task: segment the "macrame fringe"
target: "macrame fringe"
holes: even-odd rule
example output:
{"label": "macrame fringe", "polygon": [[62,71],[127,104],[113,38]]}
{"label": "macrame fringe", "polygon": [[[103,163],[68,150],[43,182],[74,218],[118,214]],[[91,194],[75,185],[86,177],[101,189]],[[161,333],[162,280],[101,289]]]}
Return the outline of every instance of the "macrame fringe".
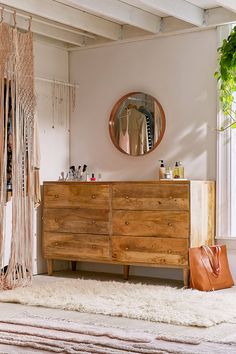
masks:
{"label": "macrame fringe", "polygon": [[[30,284],[32,276],[32,249],[33,231],[34,193],[35,189],[34,178],[34,151],[35,147],[34,136],[35,102],[34,86],[33,47],[32,32],[22,33],[4,23],[0,23],[0,134],[0,269],[0,289],[10,289],[15,287]],[[5,259],[5,246],[6,236],[5,227],[7,192],[7,141],[8,127],[10,116],[12,120],[12,223],[11,246],[9,261]],[[9,99],[11,99],[11,108],[9,105]]]}
{"label": "macrame fringe", "polygon": [[66,84],[62,82],[56,82],[56,81],[52,83],[52,113],[53,111],[52,118],[52,128],[56,128],[58,124],[58,126],[62,126],[64,125],[69,132],[69,120],[70,114],[74,112],[75,108],[76,88],[76,86],[72,84],[69,86]]}

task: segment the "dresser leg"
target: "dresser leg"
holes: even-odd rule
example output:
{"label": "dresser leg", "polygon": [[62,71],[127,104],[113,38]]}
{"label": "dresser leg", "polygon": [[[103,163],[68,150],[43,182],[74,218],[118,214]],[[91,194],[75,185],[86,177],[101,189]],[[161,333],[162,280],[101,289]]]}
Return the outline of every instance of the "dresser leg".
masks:
{"label": "dresser leg", "polygon": [[124,265],[123,268],[123,278],[126,280],[128,280],[129,274],[129,270],[130,266],[128,265]]}
{"label": "dresser leg", "polygon": [[190,276],[189,268],[184,268],[183,271],[184,287],[187,288],[189,287],[189,274]]}
{"label": "dresser leg", "polygon": [[50,277],[53,273],[53,260],[51,259],[47,259],[47,265],[48,275],[50,275]]}
{"label": "dresser leg", "polygon": [[75,261],[71,261],[71,265],[73,273],[75,270],[76,272],[76,266],[77,262]]}

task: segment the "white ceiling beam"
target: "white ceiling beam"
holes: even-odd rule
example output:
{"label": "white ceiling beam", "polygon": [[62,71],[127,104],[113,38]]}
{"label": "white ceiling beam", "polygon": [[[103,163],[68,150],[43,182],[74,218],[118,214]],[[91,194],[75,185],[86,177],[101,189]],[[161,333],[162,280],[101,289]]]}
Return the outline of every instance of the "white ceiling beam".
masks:
{"label": "white ceiling beam", "polygon": [[231,11],[236,12],[236,1],[234,0],[216,0],[217,3],[223,7]]}
{"label": "white ceiling beam", "polygon": [[[37,20],[32,20],[31,27],[31,31],[34,33],[51,38],[77,46],[83,46],[84,44],[84,37],[79,34],[73,33],[75,32],[70,32],[61,28],[57,28],[45,23],[37,22]],[[16,21],[17,27],[23,30],[27,30],[29,26],[29,20],[30,19],[25,16],[17,16]],[[12,13],[10,12],[5,11],[4,14],[4,22],[5,22],[12,25],[13,21],[12,20]]]}
{"label": "white ceiling beam", "polygon": [[[204,26],[204,10],[184,0],[131,0],[130,3],[135,6],[140,7],[149,11],[153,10],[162,12],[170,16],[176,17],[181,20],[192,24],[196,26]],[[126,3],[129,3],[129,0],[125,0]]]}
{"label": "white ceiling beam", "polygon": [[44,24],[39,23],[34,21],[32,21],[31,31],[34,33],[58,40],[68,43],[72,45],[79,46],[79,47],[84,46],[85,40],[85,39],[82,35],[78,35],[78,34],[63,30],[64,29],[57,28]]}
{"label": "white ceiling beam", "polygon": [[[222,7],[216,7],[218,8],[214,8],[206,10],[205,11],[205,21],[204,28],[208,28],[227,24],[236,22],[236,13],[226,9]],[[186,30],[190,30],[194,29],[194,26],[187,23],[179,20],[173,17],[165,17],[162,21],[162,33],[167,33],[171,32],[176,33],[180,31]]]}
{"label": "white ceiling beam", "polygon": [[87,31],[109,39],[116,40],[120,38],[121,29],[120,25],[112,22],[87,13],[85,12],[51,0],[1,0],[0,3],[4,6],[12,7],[17,10],[26,12],[27,13],[54,21],[69,26]]}
{"label": "white ceiling beam", "polygon": [[99,16],[104,16],[112,20],[116,21],[133,26],[152,33],[158,33],[160,30],[160,24],[161,18],[148,12],[129,5],[125,3],[115,0],[56,0],[59,2],[67,4],[75,7],[81,10],[87,11]]}
{"label": "white ceiling beam", "polygon": [[40,35],[40,34],[33,33],[33,38],[34,42],[37,42],[50,45],[50,46],[68,51],[72,48],[75,50],[77,50],[81,48],[80,46],[76,46],[70,45],[68,43],[58,40]]}
{"label": "white ceiling beam", "polygon": [[205,24],[207,27],[212,26],[216,26],[223,25],[231,23],[236,22],[236,13],[233,12],[222,7],[219,7],[217,8],[206,10],[205,14],[205,18],[206,24]]}
{"label": "white ceiling beam", "polygon": [[196,28],[194,25],[178,19],[174,17],[164,17],[162,21],[162,29],[161,33],[163,34],[172,33],[176,33],[189,30]]}

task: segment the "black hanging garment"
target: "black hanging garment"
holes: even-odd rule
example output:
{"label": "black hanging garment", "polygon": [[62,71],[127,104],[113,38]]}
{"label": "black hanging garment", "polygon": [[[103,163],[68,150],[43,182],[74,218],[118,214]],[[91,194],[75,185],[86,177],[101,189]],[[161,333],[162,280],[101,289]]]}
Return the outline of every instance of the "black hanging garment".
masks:
{"label": "black hanging garment", "polygon": [[152,148],[154,144],[154,123],[152,114],[143,106],[140,106],[138,110],[145,115],[146,118],[147,128],[148,144],[149,150],[152,149]]}

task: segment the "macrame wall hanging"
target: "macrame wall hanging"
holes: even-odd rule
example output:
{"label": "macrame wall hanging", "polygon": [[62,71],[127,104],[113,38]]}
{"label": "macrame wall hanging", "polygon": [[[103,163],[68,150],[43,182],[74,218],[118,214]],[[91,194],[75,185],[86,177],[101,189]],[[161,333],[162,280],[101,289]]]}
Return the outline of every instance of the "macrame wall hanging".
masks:
{"label": "macrame wall hanging", "polygon": [[[35,183],[35,176],[38,177],[34,167],[35,153],[36,149],[35,142],[35,105],[34,82],[33,55],[33,39],[30,29],[26,32],[19,32],[16,27],[16,19],[14,13],[14,28],[1,21],[0,26],[0,289],[9,289],[16,286],[25,285],[31,282],[32,272],[32,251],[33,229],[34,201],[35,189],[38,189]],[[6,235],[5,225],[6,223],[6,204],[10,194],[12,199],[12,230],[11,235]],[[7,237],[11,237],[11,243],[10,256],[5,260],[5,246]]]}
{"label": "macrame wall hanging", "polygon": [[75,108],[76,85],[70,84],[65,83],[57,81],[53,81],[55,82],[52,82],[52,107],[53,111],[52,122],[52,128],[56,128],[58,126],[64,126],[69,132],[69,120],[70,114],[74,112]]}
{"label": "macrame wall hanging", "polygon": [[51,103],[52,107],[52,111],[51,118],[52,116],[51,125],[52,129],[62,128],[69,132],[70,126],[70,118],[71,114],[75,111],[76,101],[76,91],[80,85],[57,80],[53,80],[39,77],[34,78],[40,82],[44,82],[45,84],[50,85],[50,93],[41,92],[40,95],[46,97]]}

